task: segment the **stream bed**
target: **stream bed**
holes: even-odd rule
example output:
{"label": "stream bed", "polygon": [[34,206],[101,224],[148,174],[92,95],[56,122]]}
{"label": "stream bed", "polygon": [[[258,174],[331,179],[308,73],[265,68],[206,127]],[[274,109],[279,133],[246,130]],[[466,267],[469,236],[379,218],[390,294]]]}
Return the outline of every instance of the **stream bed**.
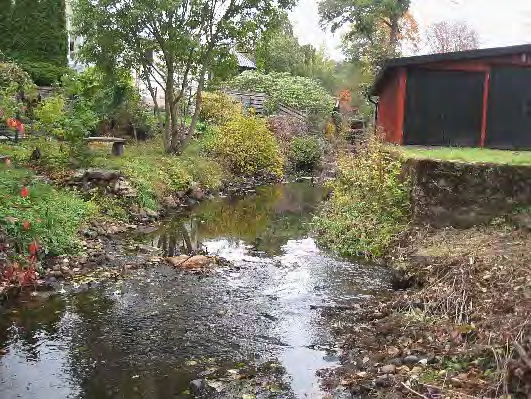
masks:
{"label": "stream bed", "polygon": [[[360,300],[389,288],[389,273],[383,268],[365,265],[337,258],[319,249],[309,233],[313,214],[325,198],[325,190],[308,182],[258,188],[256,193],[238,198],[219,198],[198,205],[186,216],[176,216],[167,220],[155,231],[135,235],[133,240],[159,249],[166,256],[200,251],[230,260],[230,265],[220,267],[207,274],[197,274],[164,266],[148,267],[132,271],[127,278],[108,282],[91,289],[52,296],[44,301],[30,301],[0,311],[0,398],[91,398],[157,399],[174,398],[324,398],[316,372],[338,365],[338,343],[334,341],[329,322],[319,314],[321,308],[353,305]],[[349,397],[336,391],[332,397]]]}

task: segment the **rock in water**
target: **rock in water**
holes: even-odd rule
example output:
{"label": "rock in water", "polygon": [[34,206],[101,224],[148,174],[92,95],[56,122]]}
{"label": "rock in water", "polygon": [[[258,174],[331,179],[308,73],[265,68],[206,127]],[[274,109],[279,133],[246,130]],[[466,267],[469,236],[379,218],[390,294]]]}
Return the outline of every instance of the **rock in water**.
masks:
{"label": "rock in water", "polygon": [[165,259],[171,266],[176,267],[187,269],[203,269],[211,266],[215,264],[216,258],[200,255],[191,256],[185,255],[174,257],[169,257]]}
{"label": "rock in water", "polygon": [[198,395],[205,389],[206,385],[205,380],[201,379],[197,379],[192,381],[191,380],[189,387],[190,387],[190,391],[195,395]]}

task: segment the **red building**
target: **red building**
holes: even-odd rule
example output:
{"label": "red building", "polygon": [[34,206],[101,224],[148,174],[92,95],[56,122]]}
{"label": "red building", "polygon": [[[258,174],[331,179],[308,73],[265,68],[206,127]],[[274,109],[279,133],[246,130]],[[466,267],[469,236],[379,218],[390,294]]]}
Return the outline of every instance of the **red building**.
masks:
{"label": "red building", "polygon": [[388,62],[377,79],[371,94],[379,97],[377,109],[377,125],[383,129],[387,142],[407,145],[484,147],[506,149],[531,149],[531,44],[510,47],[476,50],[393,59]]}

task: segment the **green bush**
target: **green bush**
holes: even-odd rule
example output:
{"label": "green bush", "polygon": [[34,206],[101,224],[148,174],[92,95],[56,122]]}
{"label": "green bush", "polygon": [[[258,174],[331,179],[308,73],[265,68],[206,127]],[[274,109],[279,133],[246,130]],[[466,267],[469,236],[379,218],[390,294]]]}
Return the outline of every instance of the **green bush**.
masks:
{"label": "green bush", "polygon": [[284,161],[278,144],[272,132],[268,129],[266,120],[253,116],[246,116],[240,115],[225,124],[213,130],[207,145],[207,149],[221,160],[230,170],[239,175],[252,176],[263,174],[269,174],[281,177],[283,173],[283,167]]}
{"label": "green bush", "polygon": [[200,153],[200,147],[193,141],[182,155],[178,157],[164,153],[162,143],[158,140],[152,140],[132,146],[128,146],[123,157],[109,156],[107,152],[98,154],[94,159],[94,165],[121,170],[138,191],[138,205],[145,208],[157,209],[162,198],[176,191],[187,191],[195,181],[203,188],[215,190],[219,188],[222,182],[223,172],[218,162],[203,157]]}
{"label": "green bush", "polygon": [[5,118],[12,118],[18,115],[25,116],[28,109],[28,102],[37,98],[37,89],[29,74],[22,69],[19,65],[9,62],[0,61],[0,108]]}
{"label": "green bush", "polygon": [[37,127],[42,130],[57,137],[63,138],[71,142],[79,142],[84,136],[88,135],[89,131],[95,127],[98,121],[98,117],[85,100],[81,98],[73,100],[68,100],[62,95],[55,95],[42,101],[35,111],[35,115],[37,122]]}
{"label": "green bush", "polygon": [[[0,216],[1,214],[0,225],[7,233],[11,237],[15,239],[21,253],[27,253],[29,243],[36,239],[46,252],[55,255],[69,253],[78,249],[77,231],[80,227],[96,210],[95,205],[82,199],[71,193],[58,190],[35,177],[32,172],[26,169],[20,169],[0,167]],[[30,195],[25,199],[21,194],[22,187],[27,187]],[[25,221],[29,222],[29,227],[24,228],[23,224]]]}
{"label": "green bush", "polygon": [[303,111],[307,112],[311,122],[317,124],[330,117],[334,104],[334,98],[322,87],[320,83],[309,78],[293,76],[287,73],[274,73],[264,74],[253,71],[247,71],[232,79],[229,83],[229,87],[233,89],[265,93],[269,96],[266,106],[269,113],[275,113],[281,104]]}
{"label": "green bush", "polygon": [[51,86],[59,82],[60,82],[62,76],[69,70],[65,67],[58,66],[50,63],[45,62],[33,61],[21,61],[20,65],[31,77],[34,82],[39,86]]}
{"label": "green bush", "polygon": [[200,114],[200,121],[207,123],[207,124],[220,125],[229,121],[229,120],[242,113],[242,108],[240,103],[232,99],[231,97],[224,93],[217,92],[213,93],[207,92],[202,92],[202,104]]}
{"label": "green bush", "polygon": [[387,152],[381,142],[371,138],[356,156],[348,156],[340,159],[338,177],[330,184],[333,191],[332,196],[316,219],[316,231],[321,244],[344,256],[364,256],[370,258],[382,256],[388,247],[408,224],[410,213],[410,190],[408,181],[403,181],[402,170],[402,163]]}
{"label": "green bush", "polygon": [[323,149],[320,141],[316,137],[310,136],[306,136],[304,137],[295,137],[291,143],[289,154],[289,161],[295,170],[308,171],[312,171],[318,167],[322,159],[323,153]]}

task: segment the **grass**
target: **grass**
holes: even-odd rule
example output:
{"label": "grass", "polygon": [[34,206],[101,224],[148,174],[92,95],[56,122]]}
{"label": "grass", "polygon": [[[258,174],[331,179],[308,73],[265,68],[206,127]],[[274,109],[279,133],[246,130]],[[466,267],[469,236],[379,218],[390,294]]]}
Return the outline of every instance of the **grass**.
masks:
{"label": "grass", "polygon": [[407,158],[418,159],[428,159],[467,163],[488,163],[504,165],[531,165],[531,151],[521,151],[499,150],[480,148],[464,148],[442,147],[399,146],[389,146],[391,151],[399,153]]}
{"label": "grass", "polygon": [[317,237],[320,244],[343,256],[363,256],[367,258],[380,258],[396,238],[408,225],[410,212],[409,183],[401,180],[402,164],[388,153],[380,142],[373,138],[361,148],[356,156],[341,158],[338,165],[338,177],[330,183],[333,192],[331,197],[323,207],[315,222]]}
{"label": "grass", "polygon": [[[54,140],[30,139],[17,144],[11,143],[0,143],[0,154],[11,156],[14,164],[45,169],[48,175],[61,175],[71,169],[80,168],[97,167],[120,170],[133,183],[139,194],[136,200],[139,206],[155,210],[159,207],[160,200],[173,192],[187,190],[196,184],[204,189],[215,190],[221,186],[225,172],[218,163],[205,157],[201,153],[201,143],[197,141],[192,141],[181,156],[175,156],[164,153],[162,142],[158,139],[136,144],[128,145],[122,158],[110,155],[110,145],[93,145],[89,151],[86,147],[71,147],[65,143],[60,143]],[[37,146],[41,150],[42,159],[37,162],[29,162],[32,152]],[[71,165],[74,158],[77,165]]]}
{"label": "grass", "polygon": [[[9,168],[1,166],[0,171],[0,229],[5,231],[11,237],[15,239],[18,253],[27,254],[29,243],[36,239],[45,252],[55,255],[74,252],[78,247],[77,233],[81,225],[97,212],[97,207],[93,202],[84,200],[78,196],[67,191],[57,189],[35,177],[32,171],[25,168]],[[22,193],[22,187],[27,187],[28,195],[23,198]]]}

